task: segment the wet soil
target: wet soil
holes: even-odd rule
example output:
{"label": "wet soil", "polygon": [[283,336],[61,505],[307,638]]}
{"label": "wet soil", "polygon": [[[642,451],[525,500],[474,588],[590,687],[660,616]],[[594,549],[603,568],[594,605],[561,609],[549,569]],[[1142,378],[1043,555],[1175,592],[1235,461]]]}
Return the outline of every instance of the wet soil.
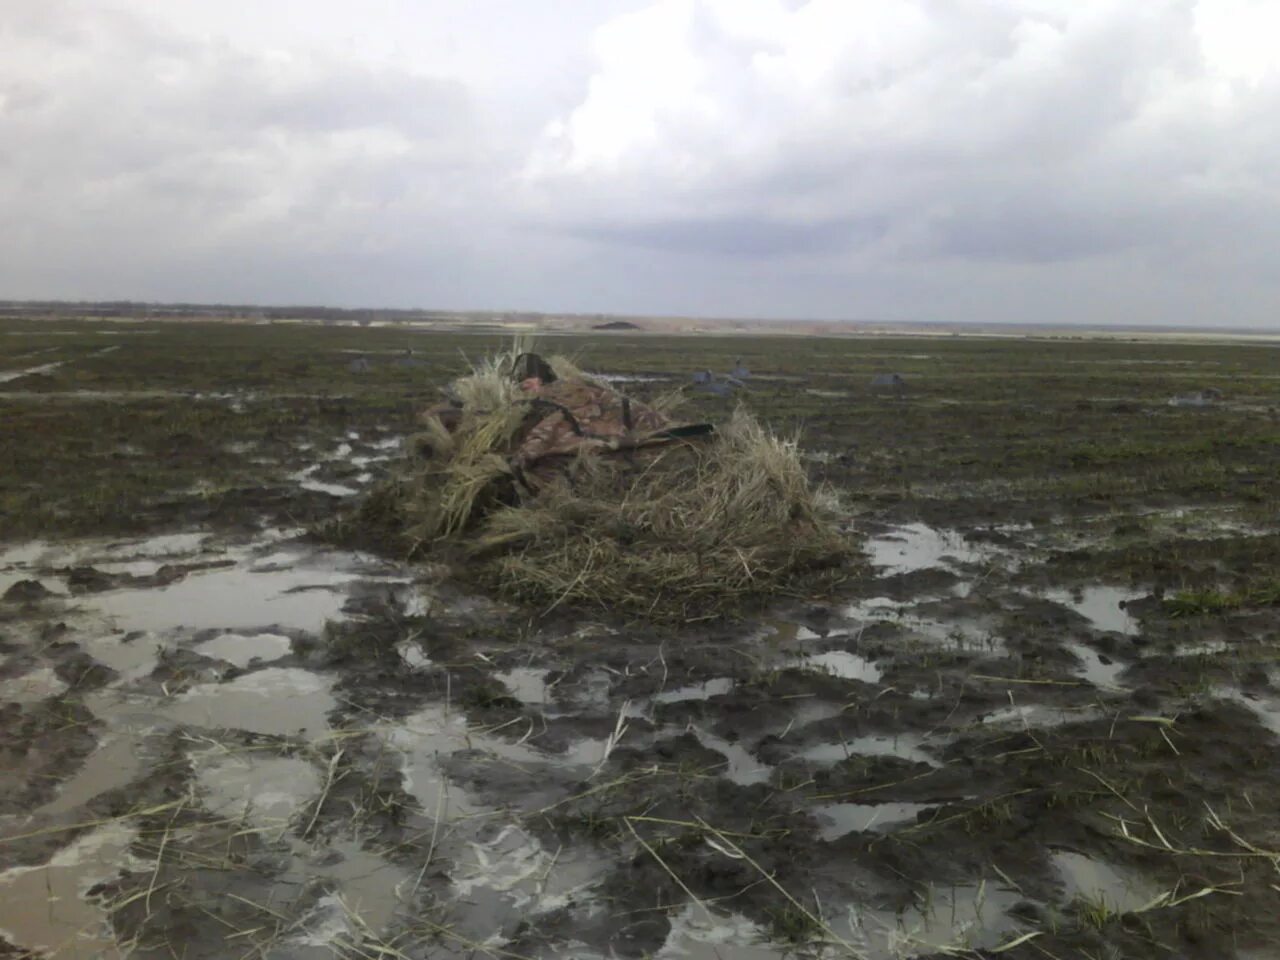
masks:
{"label": "wet soil", "polygon": [[[837,486],[870,567],[836,596],[801,598],[732,623],[665,628],[519,610],[452,580],[448,567],[323,546],[306,532],[375,478],[411,424],[388,415],[387,384],[341,383],[357,397],[286,430],[253,396],[271,391],[264,375],[247,372],[202,403],[249,424],[227,463],[273,457],[261,484],[247,474],[214,495],[174,491],[218,428],[212,418],[161,434],[174,455],[154,486],[127,486],[138,512],[107,520],[51,489],[42,509],[66,537],[11,536],[0,552],[0,956],[707,958],[850,957],[1264,958],[1280,956],[1280,762],[1278,539],[1268,470],[1277,447],[1273,422],[1248,422],[1223,446],[1222,410],[1174,410],[1164,400],[1232,369],[1236,393],[1272,397],[1248,354],[1207,349],[1135,382],[1125,345],[1077,346],[1080,380],[1039,383],[1040,397],[995,381],[965,395],[963,434],[953,395],[929,384],[896,398],[869,398],[858,379],[804,346],[791,355],[745,341],[729,346],[766,375],[749,399],[766,417],[806,416],[814,477]],[[119,388],[104,360],[85,350],[60,368],[11,380],[8,389],[67,393],[73,371],[100,393]],[[954,345],[931,342],[903,361],[959,384]],[[333,338],[333,365],[310,358],[274,389],[305,394],[320,371],[348,363]],[[1015,346],[966,348],[965,369],[1033,362]],[[626,356],[607,360],[643,390],[667,371]],[[157,373],[155,390],[209,391],[192,368]],[[6,400],[49,422],[91,403]],[[118,423],[115,444],[159,441]],[[1169,468],[1189,448],[1205,460]]]}

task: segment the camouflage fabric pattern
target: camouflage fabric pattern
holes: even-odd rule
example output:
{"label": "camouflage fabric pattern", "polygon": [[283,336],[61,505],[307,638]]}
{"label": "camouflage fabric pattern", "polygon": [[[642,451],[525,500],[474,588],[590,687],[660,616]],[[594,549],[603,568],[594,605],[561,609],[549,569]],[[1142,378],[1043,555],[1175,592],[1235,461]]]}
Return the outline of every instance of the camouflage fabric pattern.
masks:
{"label": "camouflage fabric pattern", "polygon": [[585,449],[594,449],[605,452],[641,445],[652,435],[671,425],[667,418],[651,408],[626,398],[609,388],[576,379],[568,379],[543,385],[531,399],[535,418],[520,437],[514,458],[517,465],[525,467],[551,457],[573,454]]}
{"label": "camouflage fabric pattern", "polygon": [[[509,453],[512,470],[525,484],[543,482],[556,475],[564,459],[585,450],[603,454],[622,452],[641,454],[648,450],[688,436],[668,435],[668,429],[682,429],[658,411],[602,385],[575,378],[539,384],[524,395],[530,410],[514,439]],[[463,415],[460,406],[445,401],[423,412],[423,419],[437,418],[449,433],[455,433],[462,425]]]}

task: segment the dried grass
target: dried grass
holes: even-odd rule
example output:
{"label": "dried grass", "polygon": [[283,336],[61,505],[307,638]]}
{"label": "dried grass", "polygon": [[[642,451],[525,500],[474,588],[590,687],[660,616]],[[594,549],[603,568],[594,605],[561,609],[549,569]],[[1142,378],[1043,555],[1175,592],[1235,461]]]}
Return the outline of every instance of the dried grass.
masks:
{"label": "dried grass", "polygon": [[811,490],[794,442],[774,436],[740,410],[710,443],[672,445],[638,460],[579,456],[564,478],[546,487],[533,502],[494,510],[476,533],[471,554],[482,561],[487,577],[507,595],[551,609],[562,604],[643,614],[651,618],[688,620],[723,614],[748,601],[800,589],[806,579],[848,559],[849,548]]}
{"label": "dried grass", "polygon": [[[516,484],[507,460],[529,407],[508,374],[518,347],[477,366],[453,387],[463,405],[459,429],[451,437],[438,420],[427,420],[405,472],[376,491],[364,505],[364,522],[399,527],[412,549],[447,542],[459,545],[470,571],[509,598],[536,605],[545,612],[564,606],[643,616],[648,619],[686,621],[730,614],[753,601],[806,590],[831,578],[852,557],[851,544],[836,528],[832,497],[810,486],[795,440],[776,436],[740,408],[712,437],[610,455],[584,453],[565,462],[558,474],[531,495]],[[556,356],[550,362],[560,376],[581,376],[568,360]]]}

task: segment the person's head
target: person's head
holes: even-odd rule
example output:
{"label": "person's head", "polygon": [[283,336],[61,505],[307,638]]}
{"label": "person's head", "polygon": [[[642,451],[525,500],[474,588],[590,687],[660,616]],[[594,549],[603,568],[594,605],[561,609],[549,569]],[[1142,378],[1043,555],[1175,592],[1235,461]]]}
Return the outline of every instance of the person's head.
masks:
{"label": "person's head", "polygon": [[548,363],[538,355],[530,352],[522,354],[516,358],[513,371],[513,378],[516,382],[524,384],[531,380],[536,380],[540,386],[551,383],[557,379],[556,375]]}

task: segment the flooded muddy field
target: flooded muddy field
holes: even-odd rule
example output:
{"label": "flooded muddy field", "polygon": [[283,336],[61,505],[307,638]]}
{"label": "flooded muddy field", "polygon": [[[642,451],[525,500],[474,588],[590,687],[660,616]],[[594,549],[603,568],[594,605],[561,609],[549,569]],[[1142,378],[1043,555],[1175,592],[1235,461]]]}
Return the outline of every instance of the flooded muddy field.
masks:
{"label": "flooded muddy field", "polygon": [[[351,341],[317,331],[328,366],[250,376],[152,364],[153,377],[127,384],[74,337],[51,330],[47,348],[28,335],[5,387],[13,439],[56,460],[49,424],[86,459],[80,489],[55,479],[38,491],[8,449],[4,497],[43,519],[9,524],[0,557],[0,956],[117,957],[872,958],[1280,958],[1280,542],[1272,475],[1280,445],[1274,417],[1228,430],[1165,400],[1233,370],[1236,396],[1259,387],[1247,351],[1172,355],[1138,366],[1141,346],[1079,347],[1078,382],[1044,381],[1041,417],[1003,380],[963,393],[983,364],[1031,364],[1016,348],[963,355],[947,341],[880,346],[955,390],[874,399],[864,389],[875,358],[847,356],[857,375],[742,339],[690,365],[721,367],[739,353],[770,379],[743,398],[764,418],[803,418],[813,476],[839,493],[868,566],[829,596],[798,597],[727,622],[667,627],[510,607],[479,591],[448,566],[338,548],[315,534],[391,464],[431,388],[421,369],[347,373]],[[611,342],[598,364],[637,391],[683,370]],[[1082,391],[1153,410],[1144,429],[1114,432]],[[106,392],[145,388],[221,393],[223,400],[67,398],[79,388]],[[329,389],[357,399],[234,404],[249,391],[304,394],[340,369]],[[71,430],[92,414],[108,425],[78,441]],[[949,408],[959,398],[975,422],[961,433]],[[999,403],[1005,432],[978,429]],[[424,361],[447,367],[452,340]],[[726,401],[705,397],[703,413],[714,418]],[[138,339],[160,352],[169,332]]]}

